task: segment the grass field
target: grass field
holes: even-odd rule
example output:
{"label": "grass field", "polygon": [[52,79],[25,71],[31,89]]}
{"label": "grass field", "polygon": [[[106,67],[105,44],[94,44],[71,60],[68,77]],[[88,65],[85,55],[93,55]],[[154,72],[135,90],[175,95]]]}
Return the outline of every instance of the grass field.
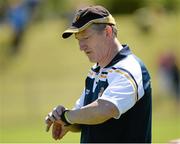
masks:
{"label": "grass field", "polygon": [[[47,142],[45,143],[56,142],[51,137],[51,133],[46,133],[45,128],[44,119],[47,113],[51,111],[53,107],[62,104],[68,108],[72,108],[74,103],[81,93],[84,85],[84,80],[89,69],[92,64],[88,62],[88,60],[83,53],[79,51],[78,45],[73,37],[68,40],[62,40],[60,35],[65,28],[66,22],[60,19],[58,20],[48,20],[36,23],[30,26],[26,32],[22,46],[19,55],[12,57],[1,62],[0,85],[0,142]],[[173,139],[180,138],[180,114],[175,110],[173,98],[165,93],[161,93],[158,91],[157,74],[157,62],[159,54],[164,50],[169,48],[178,55],[180,52],[180,44],[178,41],[180,37],[180,20],[178,16],[174,15],[163,15],[155,20],[152,31],[147,35],[142,34],[135,25],[132,16],[125,16],[117,17],[119,33],[119,39],[122,43],[126,43],[131,47],[133,52],[137,54],[146,64],[151,74],[153,90],[153,142],[162,142],[166,143]],[[79,142],[79,133],[70,133],[62,139],[62,142]],[[0,30],[0,50],[2,50],[4,45],[6,45],[6,40],[9,34],[4,35],[7,30],[8,29]],[[3,57],[2,52],[0,56]]]}

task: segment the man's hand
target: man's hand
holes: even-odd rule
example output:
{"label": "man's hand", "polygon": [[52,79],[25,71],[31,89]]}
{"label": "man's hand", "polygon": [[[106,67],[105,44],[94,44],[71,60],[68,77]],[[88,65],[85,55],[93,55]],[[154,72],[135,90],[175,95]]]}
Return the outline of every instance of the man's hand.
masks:
{"label": "man's hand", "polygon": [[59,140],[69,131],[69,130],[67,126],[64,126],[65,124],[63,121],[59,120],[55,121],[54,120],[52,131],[52,137],[56,140],[60,139]]}
{"label": "man's hand", "polygon": [[52,132],[52,137],[56,140],[60,137],[62,130],[62,124],[56,121],[53,123]]}
{"label": "man's hand", "polygon": [[64,106],[58,105],[60,106],[55,107],[52,112],[49,113],[47,117],[46,115],[45,121],[46,125],[46,131],[48,132],[50,128],[53,123],[54,122],[58,120],[60,120],[61,115],[64,110],[65,110]]}

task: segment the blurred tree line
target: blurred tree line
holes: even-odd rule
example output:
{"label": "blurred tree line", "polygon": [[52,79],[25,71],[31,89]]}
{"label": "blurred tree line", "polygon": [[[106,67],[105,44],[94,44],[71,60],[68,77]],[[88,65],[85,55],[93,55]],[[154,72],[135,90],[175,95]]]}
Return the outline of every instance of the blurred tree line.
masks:
{"label": "blurred tree line", "polygon": [[96,2],[104,4],[112,13],[119,14],[130,14],[137,10],[138,9],[144,7],[160,7],[164,9],[168,12],[175,12],[179,10],[180,6],[180,1],[178,0],[93,0]]}
{"label": "blurred tree line", "polygon": [[97,4],[105,6],[111,13],[116,14],[131,14],[137,10],[138,9],[144,7],[156,7],[164,9],[167,12],[175,12],[179,11],[180,7],[180,0],[43,0],[42,4],[41,5],[41,10],[38,12],[40,12],[42,17],[46,15],[51,16],[65,15],[66,16],[65,14],[69,13],[73,13],[76,8],[85,5],[89,4],[87,5]]}
{"label": "blurred tree line", "polygon": [[167,12],[175,12],[179,11],[180,7],[180,0],[46,0],[42,3],[41,8],[42,6],[41,15],[45,14],[52,15],[63,15],[69,12],[73,12],[76,8],[81,6],[82,5],[87,5],[97,4],[105,6],[111,13],[116,14],[131,14],[137,10],[138,9],[144,7],[155,7],[164,9]]}
{"label": "blurred tree line", "polygon": [[[39,6],[38,17],[38,19],[50,17],[59,16],[65,16],[66,18],[67,14],[75,13],[74,12],[77,8],[81,6],[88,5],[97,4],[105,6],[111,13],[116,14],[130,14],[134,12],[138,9],[144,7],[155,7],[164,9],[167,12],[175,12],[179,11],[180,7],[180,0],[38,0],[42,2],[41,3]],[[5,8],[5,3],[8,1],[17,1],[15,0],[0,0],[0,18],[2,18],[3,12]],[[25,0],[23,1],[27,1],[29,0]]]}

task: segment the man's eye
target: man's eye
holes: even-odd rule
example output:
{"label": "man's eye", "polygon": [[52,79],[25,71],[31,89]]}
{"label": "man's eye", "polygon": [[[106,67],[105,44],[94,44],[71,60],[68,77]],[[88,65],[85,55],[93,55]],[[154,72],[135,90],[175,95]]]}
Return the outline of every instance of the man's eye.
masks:
{"label": "man's eye", "polygon": [[90,37],[86,37],[84,39],[86,40]]}

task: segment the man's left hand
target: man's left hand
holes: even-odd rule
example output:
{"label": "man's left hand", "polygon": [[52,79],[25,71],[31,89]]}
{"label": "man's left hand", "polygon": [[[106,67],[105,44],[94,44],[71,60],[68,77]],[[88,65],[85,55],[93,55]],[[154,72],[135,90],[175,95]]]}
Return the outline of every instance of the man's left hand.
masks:
{"label": "man's left hand", "polygon": [[56,140],[58,140],[59,138],[59,140],[69,131],[67,126],[64,126],[65,124],[63,121],[59,120],[55,121],[54,121],[52,129],[52,137]]}

